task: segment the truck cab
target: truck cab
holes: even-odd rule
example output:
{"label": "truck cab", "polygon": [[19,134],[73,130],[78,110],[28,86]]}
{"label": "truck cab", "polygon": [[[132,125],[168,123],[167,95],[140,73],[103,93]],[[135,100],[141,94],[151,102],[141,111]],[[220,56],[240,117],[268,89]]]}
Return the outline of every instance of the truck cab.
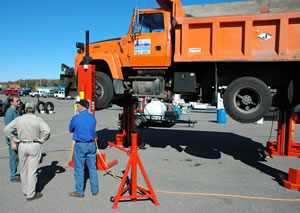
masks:
{"label": "truck cab", "polygon": [[[114,98],[117,99],[122,96],[130,93],[137,96],[163,97],[164,93],[165,80],[163,76],[166,75],[166,71],[171,64],[172,58],[172,54],[171,17],[170,10],[166,9],[135,9],[133,13],[132,21],[127,35],[120,38],[97,42],[89,44],[90,56],[92,59],[92,64],[96,64],[96,109],[101,109],[108,105]],[[78,66],[82,63],[85,51],[85,45],[77,42],[78,54],[75,58],[75,75],[77,75]]]}
{"label": "truck cab", "polygon": [[166,69],[171,63],[171,40],[170,11],[166,10],[159,9],[145,10],[135,9],[131,24],[131,26],[127,35],[121,38],[120,43],[120,47],[124,50],[119,52],[119,56],[123,67],[131,67],[135,69],[151,69],[155,68],[160,67],[160,69]]}

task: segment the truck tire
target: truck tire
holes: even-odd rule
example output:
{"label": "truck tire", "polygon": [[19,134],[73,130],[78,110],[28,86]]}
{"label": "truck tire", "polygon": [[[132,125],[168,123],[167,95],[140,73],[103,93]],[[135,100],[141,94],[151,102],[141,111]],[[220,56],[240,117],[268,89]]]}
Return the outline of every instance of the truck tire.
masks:
{"label": "truck tire", "polygon": [[36,105],[36,110],[40,113],[42,112],[40,111],[45,111],[45,103],[43,101],[39,101]]}
{"label": "truck tire", "polygon": [[96,71],[95,91],[95,106],[96,110],[107,108],[110,104],[114,95],[113,86],[111,78],[106,74],[102,72]]}
{"label": "truck tire", "polygon": [[233,119],[242,123],[251,123],[259,120],[268,112],[272,102],[272,97],[271,93],[266,84],[262,81],[254,77],[242,77],[233,81],[227,88],[224,97],[224,107],[227,112]]}

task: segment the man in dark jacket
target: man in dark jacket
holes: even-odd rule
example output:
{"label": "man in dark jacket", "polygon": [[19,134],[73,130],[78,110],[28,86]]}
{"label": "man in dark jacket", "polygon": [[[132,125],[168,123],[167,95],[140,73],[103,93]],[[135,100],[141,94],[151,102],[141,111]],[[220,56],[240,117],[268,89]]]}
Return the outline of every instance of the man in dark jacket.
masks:
{"label": "man in dark jacket", "polygon": [[[10,140],[6,137],[5,140],[8,146],[9,156],[10,176],[10,181],[13,182],[20,182],[20,176],[18,172],[17,173],[17,169],[19,162],[19,160],[17,151],[12,149],[11,146]],[[5,114],[4,121],[6,127],[11,121],[12,121],[19,116],[19,113],[17,109],[20,105],[20,98],[18,95],[14,94],[10,94],[7,99],[8,103],[10,106],[7,110]],[[17,135],[17,132],[14,132],[14,135]]]}

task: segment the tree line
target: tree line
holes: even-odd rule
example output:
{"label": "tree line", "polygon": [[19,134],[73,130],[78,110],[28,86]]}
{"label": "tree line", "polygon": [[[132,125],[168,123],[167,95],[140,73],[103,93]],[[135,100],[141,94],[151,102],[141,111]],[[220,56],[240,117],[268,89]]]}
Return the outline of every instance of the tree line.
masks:
{"label": "tree line", "polygon": [[33,88],[41,86],[57,87],[63,85],[63,83],[61,80],[57,79],[30,79],[22,80],[24,79],[20,79],[16,81],[14,81],[2,82],[1,84],[3,85],[2,88],[8,88],[10,84],[17,84],[21,86],[19,87],[29,87]]}

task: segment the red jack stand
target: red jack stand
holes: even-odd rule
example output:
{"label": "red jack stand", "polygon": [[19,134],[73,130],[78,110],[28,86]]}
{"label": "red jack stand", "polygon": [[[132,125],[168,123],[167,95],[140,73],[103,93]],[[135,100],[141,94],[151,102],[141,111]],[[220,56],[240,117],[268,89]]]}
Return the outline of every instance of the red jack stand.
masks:
{"label": "red jack stand", "polygon": [[[285,156],[289,156],[300,157],[300,143],[294,142],[295,128],[295,124],[300,121],[300,116],[296,113],[285,110],[280,110],[279,113],[278,123],[277,136],[277,142],[271,141],[267,142],[267,153],[269,156],[274,155]],[[289,171],[288,180],[283,174],[279,174],[280,179],[282,182],[284,187],[293,190],[300,190],[300,170],[290,168]]]}
{"label": "red jack stand", "polygon": [[[120,186],[117,195],[113,198],[114,202],[113,209],[116,209],[119,201],[121,199],[131,199],[131,201],[136,202],[137,198],[152,198],[154,205],[159,206],[159,204],[155,195],[154,191],[148,178],[145,170],[139,157],[138,152],[138,148],[137,144],[138,134],[136,133],[131,133],[131,144],[130,149],[128,152],[124,149],[108,141],[109,145],[110,145],[115,147],[125,152],[130,156],[124,175]],[[142,174],[149,189],[150,190],[148,190],[137,185],[137,166],[139,166]],[[124,188],[130,168],[131,168],[131,176],[130,183]],[[123,196],[124,193],[128,191],[128,189],[131,195],[127,196]],[[144,194],[139,195],[137,194],[137,190],[138,190]]]}
{"label": "red jack stand", "polygon": [[291,168],[289,170],[289,174],[288,179],[282,174],[280,174],[280,179],[282,182],[284,187],[289,189],[292,190],[300,191],[300,170],[295,169]]}
{"label": "red jack stand", "polygon": [[300,155],[300,143],[294,142],[295,127],[295,123],[300,122],[300,116],[296,113],[284,110],[280,110],[279,113],[278,123],[277,136],[277,142],[271,141],[267,142],[267,153],[269,156],[273,155],[288,156],[292,156],[299,157]]}

